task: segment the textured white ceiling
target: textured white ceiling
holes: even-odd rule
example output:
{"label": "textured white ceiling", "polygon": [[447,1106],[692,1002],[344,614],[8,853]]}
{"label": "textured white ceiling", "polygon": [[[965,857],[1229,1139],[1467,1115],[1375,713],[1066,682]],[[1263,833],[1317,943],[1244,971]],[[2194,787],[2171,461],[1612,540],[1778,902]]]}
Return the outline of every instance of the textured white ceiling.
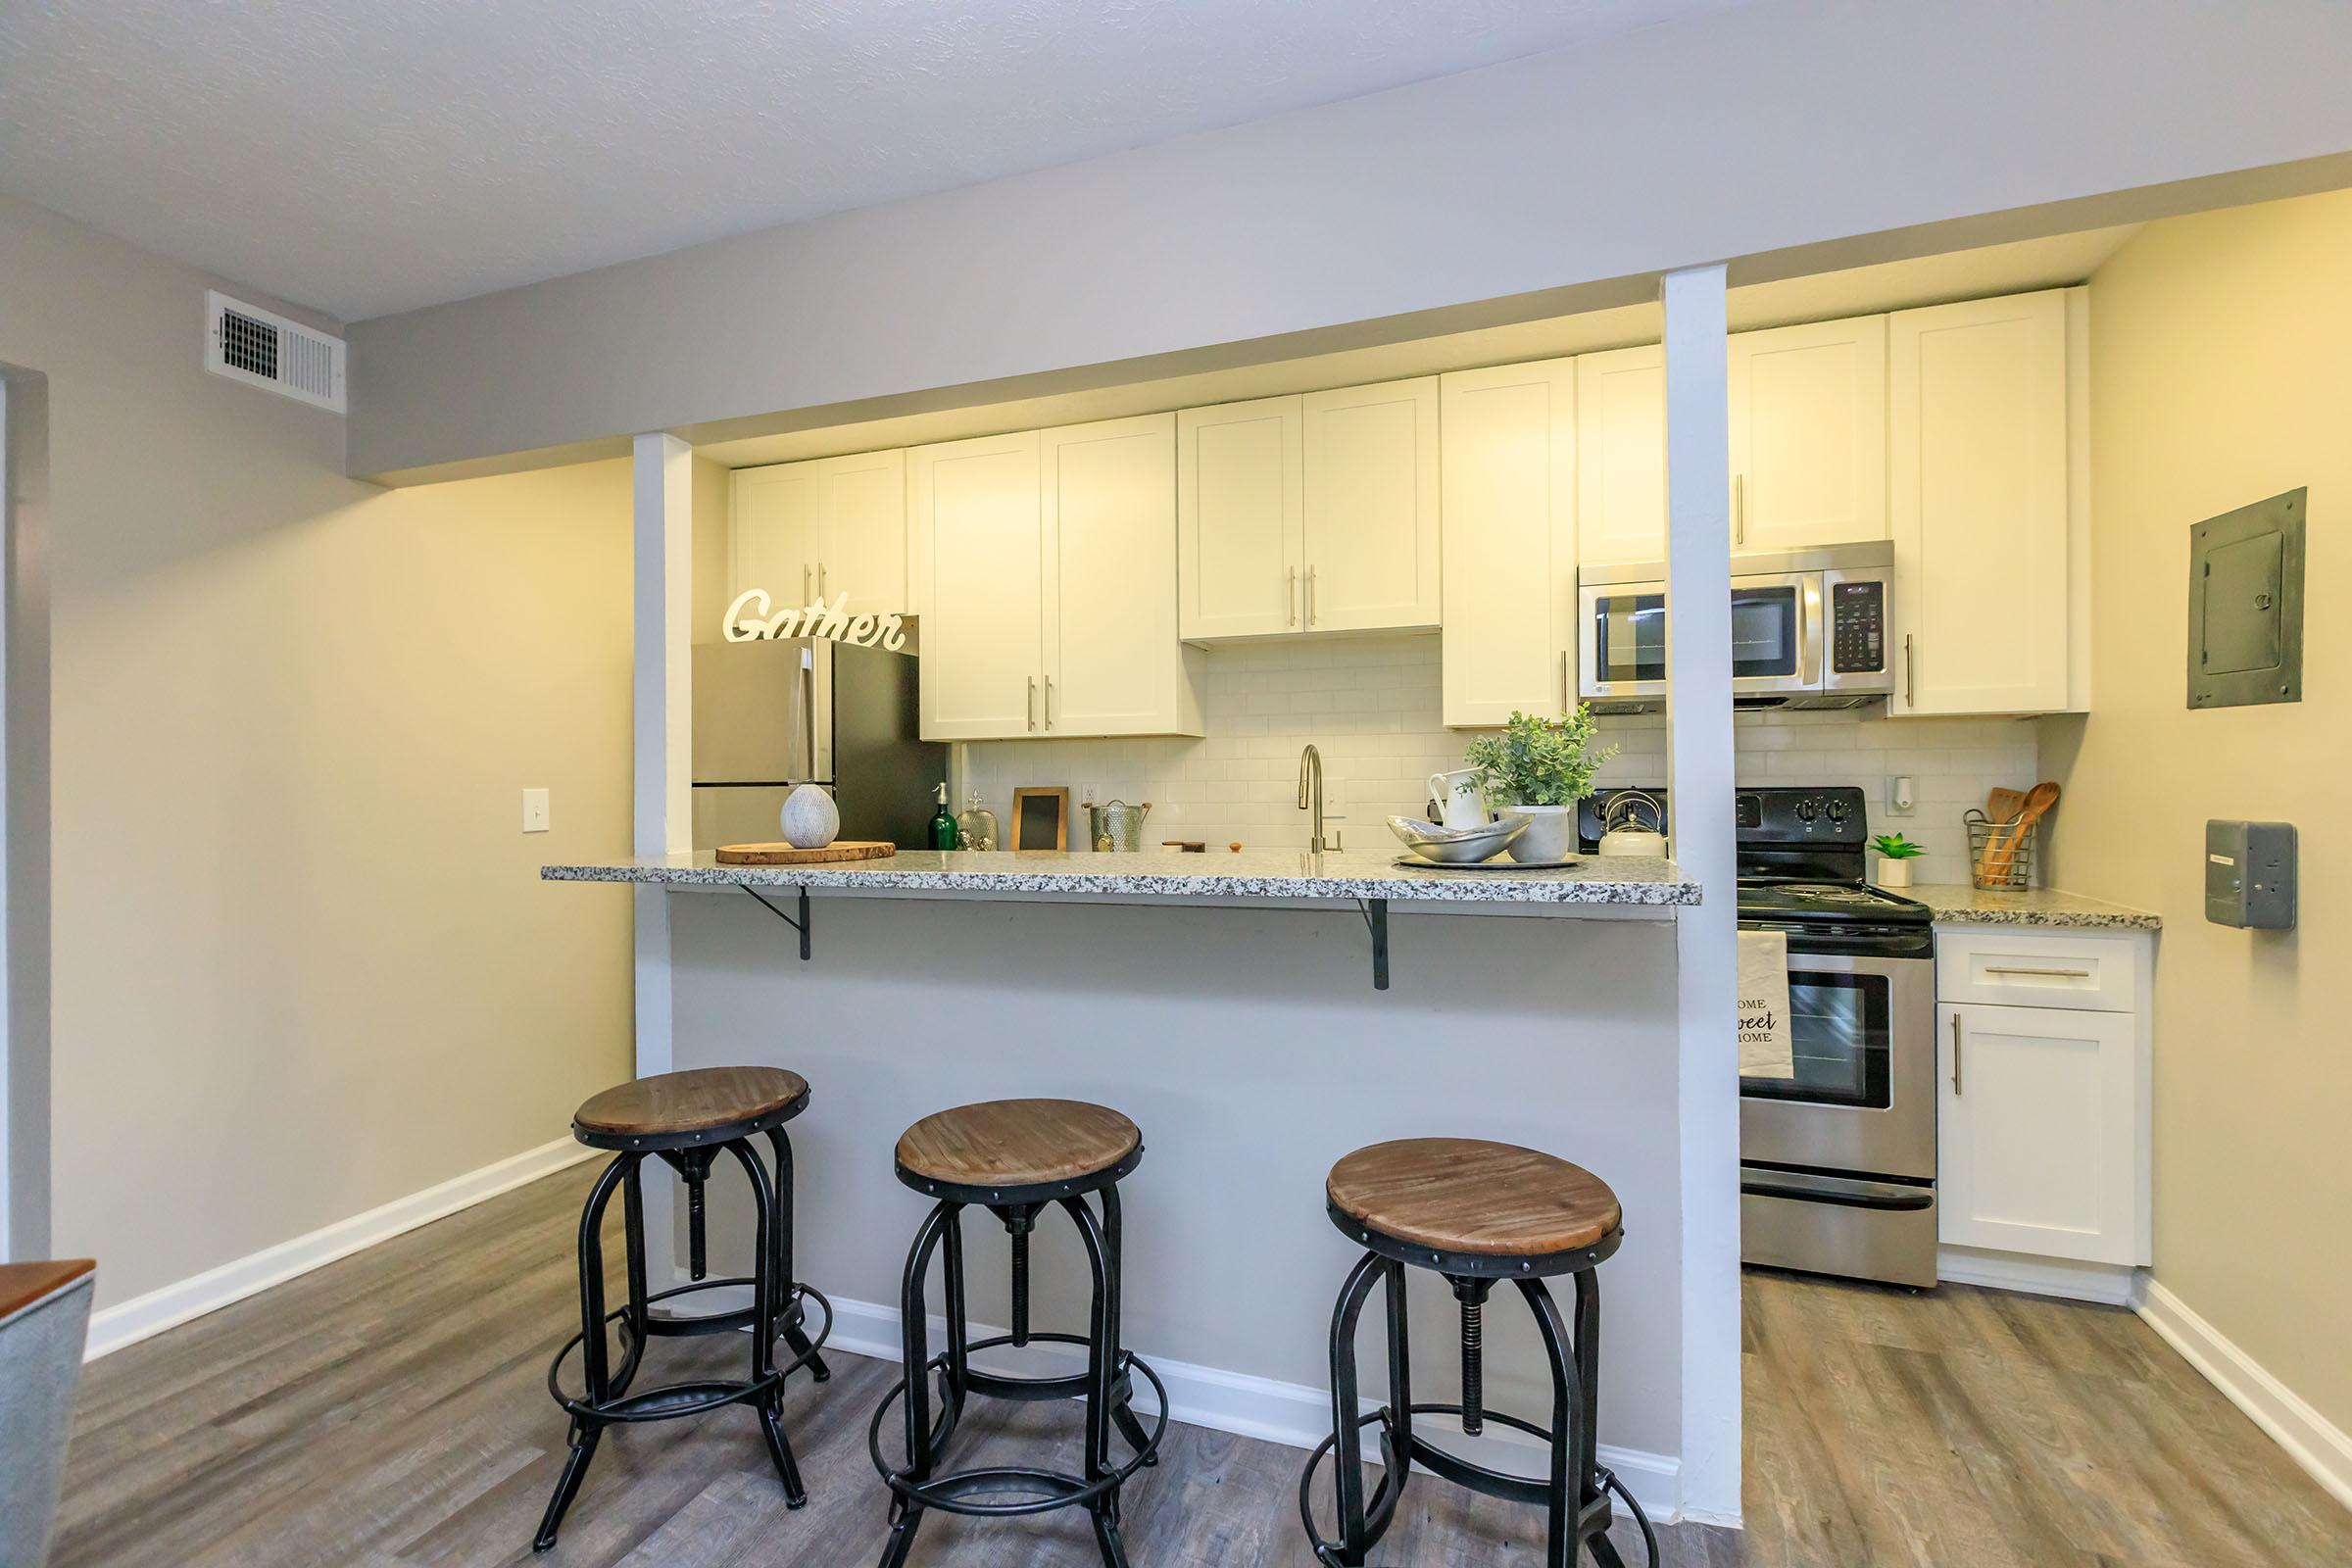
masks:
{"label": "textured white ceiling", "polygon": [[0,187],[157,251],[351,320],[449,300],[820,215],[1100,155],[1740,4],[1739,0],[0,0]]}

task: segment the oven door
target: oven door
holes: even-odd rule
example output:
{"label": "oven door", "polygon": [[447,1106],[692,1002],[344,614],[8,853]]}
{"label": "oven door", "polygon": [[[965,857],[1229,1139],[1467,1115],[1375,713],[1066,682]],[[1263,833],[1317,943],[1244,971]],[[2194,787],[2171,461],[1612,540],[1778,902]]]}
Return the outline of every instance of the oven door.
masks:
{"label": "oven door", "polygon": [[1791,1079],[1741,1079],[1741,1160],[1813,1171],[1930,1180],[1936,1175],[1936,1115],[1933,963],[1929,958],[1804,953],[1792,933],[1788,969],[1794,1075]]}
{"label": "oven door", "polygon": [[1731,588],[1733,685],[1735,698],[1818,691],[1822,676],[1820,654],[1821,575],[1815,571],[1772,575],[1735,576]]}

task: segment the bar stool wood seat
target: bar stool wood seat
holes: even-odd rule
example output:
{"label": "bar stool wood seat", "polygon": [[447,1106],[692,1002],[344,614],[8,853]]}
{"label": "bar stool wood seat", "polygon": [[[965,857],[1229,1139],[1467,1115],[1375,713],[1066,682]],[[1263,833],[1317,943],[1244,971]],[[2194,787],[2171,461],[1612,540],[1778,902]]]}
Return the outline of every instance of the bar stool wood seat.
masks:
{"label": "bar stool wood seat", "polygon": [[[892,1493],[884,1568],[902,1568],[926,1510],[1003,1518],[1073,1506],[1088,1510],[1105,1568],[1127,1568],[1119,1522],[1122,1485],[1140,1468],[1152,1464],[1167,1422],[1165,1390],[1152,1368],[1122,1346],[1120,1326],[1122,1225],[1118,1183],[1141,1162],[1144,1145],[1134,1121],[1107,1107],[1069,1101],[1037,1099],[990,1102],[938,1112],[909,1126],[897,1145],[894,1163],[901,1182],[937,1200],[914,1236],[901,1290],[904,1378],[885,1396],[868,1428],[869,1455]],[[942,1462],[971,1395],[1025,1401],[1082,1401],[1087,1425],[1079,1473],[1004,1464],[946,1473]],[[1030,1243],[1037,1220],[1049,1207],[1061,1207],[1077,1230],[1093,1285],[1087,1334],[1033,1331],[1030,1325]],[[1010,1333],[972,1340],[967,1319],[961,1218],[966,1206],[987,1209],[1005,1225],[1011,1245]],[[1062,1376],[1015,1376],[985,1371],[971,1364],[977,1352],[1038,1342],[1085,1348],[1086,1371]],[[934,1253],[944,1264],[946,1344],[937,1355],[929,1350],[926,1288]],[[1132,1407],[1139,1376],[1157,1392],[1157,1424],[1148,1431]],[[903,1463],[886,1456],[881,1432],[895,1404],[903,1422]]]}
{"label": "bar stool wood seat", "polygon": [[1508,1264],[1507,1272],[1561,1272],[1553,1268],[1521,1270],[1520,1263],[1589,1250],[1622,1227],[1622,1208],[1607,1183],[1581,1167],[1551,1154],[1507,1144],[1457,1138],[1420,1138],[1384,1143],[1356,1151],[1336,1163],[1327,1180],[1327,1201],[1344,1232],[1353,1220],[1359,1242],[1378,1234],[1389,1245],[1381,1249],[1497,1258]]}
{"label": "bar stool wood seat", "polygon": [[577,1141],[594,1148],[654,1150],[745,1137],[782,1125],[806,1107],[811,1091],[802,1075],[782,1068],[730,1066],[671,1072],[617,1085],[591,1098],[576,1110],[572,1125]]}
{"label": "bar stool wood seat", "polygon": [[1130,1118],[1105,1106],[1063,1100],[1031,1099],[991,1102],[953,1108],[927,1116],[910,1126],[898,1142],[894,1157],[901,1179],[933,1196],[960,1193],[964,1201],[996,1201],[995,1193],[1028,1196],[1031,1189],[1050,1189],[1053,1197],[1092,1190],[1125,1173],[1119,1167],[1141,1153],[1141,1131]]}
{"label": "bar stool wood seat", "polygon": [[[831,1376],[820,1352],[832,1327],[832,1308],[822,1296],[794,1278],[793,1159],[785,1125],[808,1104],[810,1088],[800,1074],[774,1067],[721,1067],[662,1074],[613,1087],[591,1098],[574,1113],[574,1136],[586,1146],[615,1152],[588,1195],[578,1234],[581,1329],[558,1352],[548,1371],[549,1391],[570,1421],[567,1456],[533,1547],[551,1548],[607,1427],[696,1415],[735,1403],[754,1409],[790,1508],[805,1505],[806,1494],[781,1419],[783,1384],[804,1368],[819,1383]],[[659,1291],[650,1290],[642,1166],[649,1157],[671,1167],[686,1186],[689,1229],[689,1283]],[[748,1276],[710,1279],[707,1255],[705,1187],[721,1155],[730,1157],[751,1186],[754,1222],[753,1268]],[[749,1376],[733,1381],[704,1379],[631,1391],[652,1339],[748,1332]],[[615,1192],[623,1197],[627,1301],[608,1312],[602,1232],[605,1214]],[[676,1311],[681,1299],[716,1290],[752,1304],[696,1313]],[[581,1392],[567,1391],[564,1370],[577,1355]],[[822,1307],[823,1327],[809,1334],[808,1306]],[[615,1367],[608,1330],[616,1326],[621,1358]],[[763,1162],[753,1139],[764,1138],[772,1158]],[[779,1362],[779,1338],[790,1359]]]}
{"label": "bar stool wood seat", "polygon": [[[1598,1353],[1597,1266],[1622,1243],[1623,1208],[1606,1183],[1586,1169],[1544,1152],[1480,1139],[1419,1138],[1369,1146],[1341,1158],[1326,1178],[1327,1211],[1336,1228],[1366,1249],[1342,1289],[1330,1331],[1334,1432],[1310,1455],[1299,1482],[1299,1508],[1306,1535],[1324,1568],[1359,1568],[1394,1521],[1404,1490],[1419,1470],[1487,1495],[1547,1508],[1546,1568],[1570,1568],[1587,1548],[1603,1568],[1624,1568],[1608,1536],[1614,1494],[1640,1524],[1653,1568],[1659,1559],[1654,1531],[1621,1482],[1598,1461],[1595,1429]],[[1552,1410],[1544,1424],[1485,1408],[1482,1319],[1489,1295],[1504,1279],[1516,1288],[1533,1315],[1553,1378]],[[1460,1307],[1462,1400],[1454,1405],[1411,1399],[1405,1268],[1430,1268],[1447,1281]],[[1431,1443],[1415,1430],[1430,1418],[1443,1418],[1473,1439],[1490,1423],[1546,1441],[1549,1473],[1537,1478],[1492,1469]],[[1376,1287],[1385,1295],[1391,1403],[1361,1415],[1354,1344],[1361,1314]],[[1313,1515],[1314,1480],[1331,1455],[1339,1535],[1325,1539]],[[1573,1332],[1544,1281],[1565,1273],[1575,1280]],[[1366,1495],[1362,1432],[1374,1427],[1383,1474]]]}

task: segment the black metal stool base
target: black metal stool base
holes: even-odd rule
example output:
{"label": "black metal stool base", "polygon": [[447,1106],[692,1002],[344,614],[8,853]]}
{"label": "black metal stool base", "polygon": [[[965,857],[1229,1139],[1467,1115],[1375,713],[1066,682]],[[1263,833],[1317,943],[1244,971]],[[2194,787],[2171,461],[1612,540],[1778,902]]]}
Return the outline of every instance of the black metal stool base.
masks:
{"label": "black metal stool base", "polygon": [[[1542,1277],[1513,1277],[1537,1321],[1553,1376],[1554,1411],[1548,1426],[1484,1407],[1482,1380],[1483,1311],[1487,1293],[1451,1276],[1463,1307],[1465,1403],[1447,1404],[1411,1402],[1403,1261],[1368,1250],[1352,1270],[1341,1294],[1331,1329],[1335,1432],[1312,1450],[1299,1479],[1299,1511],[1306,1536],[1324,1568],[1364,1568],[1368,1552],[1390,1529],[1415,1465],[1451,1484],[1507,1501],[1544,1507],[1549,1514],[1545,1568],[1571,1568],[1586,1549],[1602,1568],[1623,1568],[1622,1558],[1606,1534],[1613,1520],[1612,1495],[1621,1501],[1643,1535],[1649,1568],[1658,1568],[1660,1545],[1644,1512],[1617,1477],[1597,1460],[1593,1425],[1597,1362],[1597,1287],[1591,1263],[1575,1271],[1577,1326],[1573,1341]],[[1416,1417],[1455,1417],[1472,1437],[1488,1422],[1545,1441],[1549,1454],[1548,1475],[1531,1478],[1492,1469],[1437,1447],[1415,1433]],[[1359,1415],[1354,1344],[1362,1309],[1374,1288],[1385,1285],[1392,1405]],[[1320,1534],[1313,1515],[1314,1484],[1326,1458],[1337,1453],[1334,1487],[1340,1541]],[[1383,1472],[1369,1498],[1363,1494],[1361,1432],[1375,1427]]]}
{"label": "black metal stool base", "polygon": [[[669,1152],[622,1152],[602,1172],[584,1207],[579,1236],[582,1329],[562,1346],[549,1366],[548,1391],[569,1418],[566,1459],[533,1544],[537,1552],[551,1548],[608,1427],[700,1415],[734,1403],[757,1411],[766,1447],[791,1509],[805,1506],[808,1497],[781,1418],[782,1390],[789,1376],[806,1369],[817,1383],[831,1377],[820,1351],[833,1327],[833,1309],[822,1294],[793,1281],[790,1208],[791,1155],[782,1129],[767,1130],[776,1158],[781,1200],[748,1140],[734,1139],[712,1147],[687,1171],[694,1200],[694,1282],[656,1293],[648,1290],[641,1165],[646,1156],[678,1162]],[[755,1272],[749,1277],[704,1280],[700,1189],[712,1157],[722,1150],[733,1154],[752,1184],[756,1214]],[[688,1380],[631,1394],[651,1341],[747,1331],[751,1344],[751,1374],[742,1380]],[[628,1301],[606,1311],[601,1223],[614,1191],[623,1192]],[[751,1290],[751,1305],[689,1315],[655,1315],[654,1306],[731,1288]],[[566,1393],[562,1376],[575,1349],[581,1358],[582,1394]],[[606,1330],[616,1325],[623,1349],[619,1366],[612,1366]],[[823,1325],[812,1338],[806,1321],[811,1301],[823,1309]],[[780,1339],[793,1357],[779,1366],[775,1348]]]}
{"label": "black metal stool base", "polygon": [[[868,1426],[868,1454],[891,1492],[890,1532],[881,1568],[902,1568],[924,1513],[933,1510],[970,1517],[1013,1517],[1076,1506],[1088,1510],[1105,1568],[1128,1568],[1120,1526],[1120,1487],[1139,1470],[1154,1463],[1168,1421],[1166,1390],[1154,1370],[1119,1346],[1119,1207],[1115,1185],[1100,1188],[1101,1217],[1079,1194],[1056,1200],[1075,1222],[1087,1250],[1095,1283],[1087,1336],[1028,1329],[1026,1246],[1039,1203],[983,1204],[1006,1223],[1015,1247],[1014,1332],[975,1341],[968,1338],[958,1200],[942,1200],[919,1229],[907,1264],[902,1299],[905,1363],[910,1370],[884,1396]],[[1008,1465],[937,1474],[970,1395],[1023,1401],[1082,1400],[1087,1413],[1086,1470],[1083,1475]],[[980,1371],[969,1365],[974,1352],[1040,1342],[1086,1347],[1087,1370],[1063,1376],[1017,1377]],[[924,1289],[934,1250],[944,1255],[949,1344],[938,1355],[928,1354]],[[881,1433],[894,1405],[902,1406],[907,1463],[895,1468],[883,1451]],[[1137,1374],[1152,1387],[1158,1404],[1156,1424],[1148,1432],[1132,1408]],[[1115,1428],[1131,1451],[1115,1460],[1110,1436]]]}

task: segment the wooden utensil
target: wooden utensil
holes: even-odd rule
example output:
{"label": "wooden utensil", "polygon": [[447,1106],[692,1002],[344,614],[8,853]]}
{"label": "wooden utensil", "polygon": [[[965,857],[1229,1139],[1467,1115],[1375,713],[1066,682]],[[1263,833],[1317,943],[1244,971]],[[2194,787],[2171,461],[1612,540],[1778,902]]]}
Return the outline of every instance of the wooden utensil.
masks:
{"label": "wooden utensil", "polygon": [[716,862],[723,865],[781,865],[842,862],[889,858],[896,854],[896,844],[876,841],[837,841],[821,848],[804,849],[785,843],[750,843],[720,846],[715,853]]}
{"label": "wooden utensil", "polygon": [[2061,791],[2055,781],[2042,781],[2028,792],[2014,827],[1996,850],[1988,840],[1985,868],[1986,880],[1997,883],[2006,881],[2018,851],[2034,825],[2057,804]]}
{"label": "wooden utensil", "polygon": [[1989,867],[2007,833],[2012,833],[2014,824],[2023,811],[2027,797],[2026,793],[2004,787],[1996,787],[1988,792],[1984,814],[1992,825],[1986,835],[1984,849],[1976,868],[1980,881],[1989,880]]}

